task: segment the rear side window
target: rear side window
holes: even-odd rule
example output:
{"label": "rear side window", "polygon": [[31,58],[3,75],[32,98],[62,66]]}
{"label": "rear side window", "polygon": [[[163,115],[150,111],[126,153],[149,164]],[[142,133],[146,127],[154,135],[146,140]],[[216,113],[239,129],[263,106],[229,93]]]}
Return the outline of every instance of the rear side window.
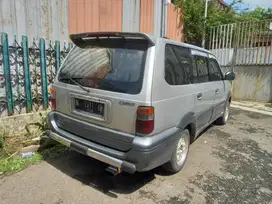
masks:
{"label": "rear side window", "polygon": [[198,83],[202,83],[210,81],[209,80],[208,68],[207,59],[206,57],[197,55],[194,55],[194,57],[196,65],[198,76]]}
{"label": "rear side window", "polygon": [[148,42],[144,40],[127,39],[125,40],[111,40],[107,39],[107,43],[103,43],[104,39],[102,39],[93,46],[87,43],[83,46],[74,48],[68,56],[61,68],[59,76],[59,81],[65,83],[74,84],[75,81],[83,86],[98,89],[131,94],[136,94],[140,93],[142,86],[146,54],[148,47]]}
{"label": "rear side window", "polygon": [[209,80],[212,81],[219,81],[223,79],[222,72],[221,73],[220,67],[218,63],[215,59],[211,58],[209,58]]}
{"label": "rear side window", "polygon": [[173,85],[184,85],[189,84],[192,77],[192,60],[190,54],[190,50],[186,48],[178,46],[172,45],[167,44],[165,47],[165,79],[168,84]]}

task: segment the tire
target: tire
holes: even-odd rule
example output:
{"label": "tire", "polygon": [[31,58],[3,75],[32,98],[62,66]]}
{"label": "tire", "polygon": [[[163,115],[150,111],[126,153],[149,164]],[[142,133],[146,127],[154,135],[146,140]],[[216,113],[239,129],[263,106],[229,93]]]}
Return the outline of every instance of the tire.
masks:
{"label": "tire", "polygon": [[179,139],[176,144],[175,149],[171,157],[170,161],[163,165],[163,167],[167,172],[172,173],[176,173],[180,171],[183,167],[187,159],[188,154],[189,150],[190,140],[190,134],[188,130],[186,129],[184,130],[183,130]]}
{"label": "tire", "polygon": [[227,101],[225,107],[224,114],[215,121],[216,124],[219,125],[224,125],[226,124],[229,117],[230,108],[230,104],[229,101]]}

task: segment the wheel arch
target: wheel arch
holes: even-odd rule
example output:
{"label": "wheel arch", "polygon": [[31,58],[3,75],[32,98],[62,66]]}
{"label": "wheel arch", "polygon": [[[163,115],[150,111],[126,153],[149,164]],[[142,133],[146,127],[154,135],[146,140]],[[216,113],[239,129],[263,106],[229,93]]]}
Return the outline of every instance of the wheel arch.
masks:
{"label": "wheel arch", "polygon": [[230,104],[232,100],[232,95],[230,90],[229,92],[226,99]]}
{"label": "wheel arch", "polygon": [[191,143],[195,140],[196,134],[196,117],[194,112],[190,112],[188,113],[181,118],[177,126],[178,128],[182,130],[187,129],[188,129],[188,130],[190,134],[190,143]]}

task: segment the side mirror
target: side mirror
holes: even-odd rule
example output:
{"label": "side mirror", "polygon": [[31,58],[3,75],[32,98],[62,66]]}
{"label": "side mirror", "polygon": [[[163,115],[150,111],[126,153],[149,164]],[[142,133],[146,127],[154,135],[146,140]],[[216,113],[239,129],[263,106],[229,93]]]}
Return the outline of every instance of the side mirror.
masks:
{"label": "side mirror", "polygon": [[226,80],[231,81],[235,79],[235,73],[233,72],[226,72],[225,75],[224,80]]}

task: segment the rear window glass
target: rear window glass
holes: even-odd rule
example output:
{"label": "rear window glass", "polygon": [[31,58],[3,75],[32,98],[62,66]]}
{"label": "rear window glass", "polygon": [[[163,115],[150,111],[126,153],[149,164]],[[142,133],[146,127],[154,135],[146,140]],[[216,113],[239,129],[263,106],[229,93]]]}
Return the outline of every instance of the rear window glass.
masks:
{"label": "rear window glass", "polygon": [[167,44],[165,48],[165,79],[168,84],[173,85],[182,85],[189,84],[190,82],[192,65],[192,61],[190,55],[190,51],[188,48]]}
{"label": "rear window glass", "polygon": [[131,40],[127,39],[115,41],[107,39],[107,43],[104,43],[100,38],[101,48],[96,41],[96,46],[87,45],[73,48],[61,68],[58,80],[63,83],[76,84],[76,82],[83,86],[98,89],[131,94],[136,94],[140,93],[142,86],[144,68],[146,55],[146,51],[148,47],[147,41],[143,40]]}

